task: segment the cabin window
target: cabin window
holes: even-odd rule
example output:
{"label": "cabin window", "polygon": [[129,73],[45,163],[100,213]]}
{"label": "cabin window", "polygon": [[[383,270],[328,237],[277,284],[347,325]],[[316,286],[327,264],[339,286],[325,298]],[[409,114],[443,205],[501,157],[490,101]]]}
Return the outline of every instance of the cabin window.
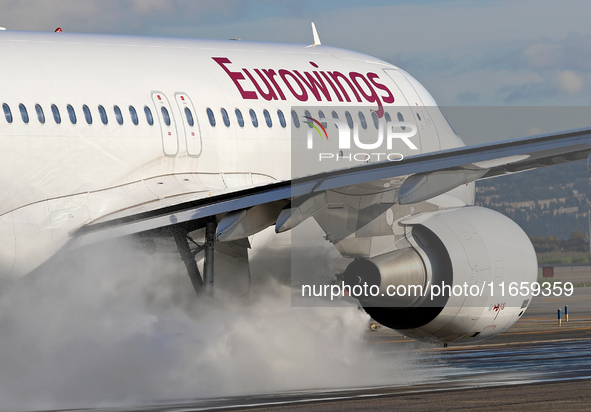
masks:
{"label": "cabin window", "polygon": [[270,115],[268,111],[265,109],[263,112],[263,114],[267,125],[270,129],[272,126],[272,120]]}
{"label": "cabin window", "polygon": [[249,112],[251,119],[252,123],[255,128],[258,127],[258,121],[256,113],[253,109],[250,109]]}
{"label": "cabin window", "polygon": [[138,125],[139,124],[139,120],[138,115],[136,110],[133,106],[129,106],[129,110],[132,122],[134,125]]}
{"label": "cabin window", "polygon": [[[339,117],[336,111],[332,111],[331,115],[333,119],[339,119]],[[338,126],[335,122],[335,126],[338,130]]]}
{"label": "cabin window", "polygon": [[[402,114],[399,112],[397,113],[397,117],[399,121],[400,122],[404,122],[404,118]],[[405,130],[406,127],[405,126],[401,126],[401,129],[404,130]]]}
{"label": "cabin window", "polygon": [[124,124],[123,123],[123,118],[122,113],[120,109],[116,104],[114,107],[114,111],[117,123],[120,125]]}
{"label": "cabin window", "polygon": [[227,111],[223,108],[221,108],[221,111],[223,122],[227,128],[228,127],[230,126],[230,120]]}
{"label": "cabin window", "polygon": [[244,119],[241,112],[238,108],[235,109],[235,113],[237,120],[237,121],[240,127],[244,127]]}
{"label": "cabin window", "polygon": [[83,105],[83,111],[87,124],[92,124],[92,116],[89,108],[87,105]]}
{"label": "cabin window", "polygon": [[363,113],[360,111],[358,114],[359,119],[362,127],[364,130],[367,129],[367,124],[366,119]]}
{"label": "cabin window", "polygon": [[311,114],[307,109],[304,113],[305,117],[309,118],[308,119],[308,127],[310,128],[314,127],[312,125]]}
{"label": "cabin window", "polygon": [[76,124],[77,122],[77,120],[74,108],[70,105],[68,103],[67,108],[69,118],[72,124]]}
{"label": "cabin window", "polygon": [[350,129],[353,129],[353,121],[351,115],[347,110],[345,113],[346,120],[348,125]]}
{"label": "cabin window", "polygon": [[215,118],[213,112],[210,108],[206,108],[208,109],[206,110],[210,125],[211,125],[213,128],[216,124]]}
{"label": "cabin window", "polygon": [[4,113],[7,121],[8,123],[12,123],[13,119],[10,107],[9,108],[8,104],[4,103],[3,106]]}
{"label": "cabin window", "polygon": [[29,123],[29,116],[26,108],[23,103],[19,104],[19,111],[20,111],[23,122],[27,124]]}
{"label": "cabin window", "polygon": [[325,119],[325,115],[324,115],[323,111],[319,111],[318,113],[321,124],[325,129],[327,126],[327,122],[323,122],[322,119]]}
{"label": "cabin window", "polygon": [[99,113],[102,123],[106,125],[108,123],[108,119],[107,114],[105,108],[101,105],[98,106]]}
{"label": "cabin window", "polygon": [[422,120],[420,114],[418,113],[416,114],[419,121],[421,121]]}
{"label": "cabin window", "polygon": [[376,112],[372,111],[371,114],[374,126],[377,129],[379,129],[379,120]]}
{"label": "cabin window", "polygon": [[292,110],[291,113],[292,120],[295,127],[298,128],[300,127],[300,122],[297,114],[295,110]]}
{"label": "cabin window", "polygon": [[192,127],[194,126],[194,119],[191,110],[187,107],[186,106],[184,110],[188,125]]}
{"label": "cabin window", "polygon": [[280,110],[277,111],[277,112],[280,123],[282,128],[285,128],[286,126],[286,120],[284,115],[282,111]]}
{"label": "cabin window", "polygon": [[165,124],[167,125],[165,126],[170,126],[171,124],[171,119],[168,111],[166,107],[162,106],[161,109],[162,116]]}
{"label": "cabin window", "polygon": [[61,124],[61,116],[58,108],[54,103],[53,105],[52,103],[51,108],[55,122],[57,123],[55,124]]}
{"label": "cabin window", "polygon": [[45,123],[45,116],[42,107],[38,104],[37,103],[35,107],[37,115],[37,116],[40,123],[43,124]]}
{"label": "cabin window", "polygon": [[145,106],[144,109],[145,114],[147,122],[151,127],[154,123],[154,121],[152,113],[149,107]]}

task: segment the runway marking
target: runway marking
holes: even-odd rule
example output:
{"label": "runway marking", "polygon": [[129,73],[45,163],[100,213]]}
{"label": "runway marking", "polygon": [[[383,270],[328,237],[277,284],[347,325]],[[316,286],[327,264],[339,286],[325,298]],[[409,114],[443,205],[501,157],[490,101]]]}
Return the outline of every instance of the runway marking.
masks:
{"label": "runway marking", "polygon": [[[558,326],[556,330],[531,331],[523,332],[505,332],[500,335],[512,335],[529,334],[533,334],[552,333],[553,334],[557,332],[576,331],[585,330],[591,330],[591,327],[579,328],[566,328],[558,329]],[[408,338],[408,340],[395,340],[372,342],[368,342],[368,344],[378,344],[393,343],[416,342],[416,340]],[[512,344],[520,344],[525,343],[523,342],[515,342]],[[551,342],[548,340],[544,341],[539,342]],[[573,340],[571,339],[563,339],[566,340]],[[589,339],[587,338],[581,338],[584,339]],[[530,342],[525,342],[526,343],[532,343]]]}
{"label": "runway marking", "polygon": [[579,328],[565,328],[559,327],[557,326],[555,330],[532,331],[526,332],[509,332],[501,334],[503,335],[510,335],[529,334],[533,334],[550,333],[554,333],[562,331],[564,332],[569,331],[570,331],[590,330],[591,328],[591,327]]}
{"label": "runway marking", "polygon": [[591,338],[575,338],[577,339],[569,338],[565,338],[563,339],[541,340],[537,341],[523,342],[516,342],[500,343],[490,344],[472,345],[468,345],[448,347],[447,350],[453,350],[476,349],[484,349],[488,347],[508,346],[515,345],[520,345],[518,346],[527,345],[531,345],[545,343],[573,342],[584,341],[591,340]]}
{"label": "runway marking", "polygon": [[[520,325],[525,323],[540,322],[557,321],[556,312],[553,317],[530,318],[525,319],[523,320],[519,320],[517,324],[515,325]],[[591,321],[591,318],[585,317],[569,317],[570,324],[571,323],[587,323]]]}
{"label": "runway marking", "polygon": [[[456,351],[476,349],[483,349],[491,347],[510,346],[519,345],[517,346],[527,345],[531,345],[545,343],[574,342],[591,340],[591,338],[564,338],[560,339],[541,340],[526,342],[511,342],[505,343],[485,344],[475,345],[477,344],[452,346],[447,348],[429,348],[417,349],[417,351]],[[388,341],[380,342],[368,342],[368,344],[397,343],[412,342],[417,342],[416,340],[412,340],[407,340]],[[584,328],[584,330],[591,329],[591,328]]]}

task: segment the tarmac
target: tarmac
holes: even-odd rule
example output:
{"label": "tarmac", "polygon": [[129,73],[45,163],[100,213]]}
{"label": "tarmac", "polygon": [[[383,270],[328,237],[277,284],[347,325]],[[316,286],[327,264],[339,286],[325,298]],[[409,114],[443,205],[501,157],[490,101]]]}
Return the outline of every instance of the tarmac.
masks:
{"label": "tarmac", "polygon": [[[591,309],[591,266],[555,267],[554,277],[539,280],[570,281],[576,286],[572,297],[536,297],[521,319],[507,331],[489,340],[468,346],[454,345],[444,348],[421,344],[390,329],[381,328],[374,332],[367,331],[367,345],[385,354],[394,356],[403,352],[413,353],[414,361],[423,364],[428,373],[419,383],[367,388],[316,389],[304,391],[209,399],[193,399],[120,409],[93,409],[103,411],[172,411],[181,412],[212,410],[253,411],[333,411],[352,410],[458,411],[472,410],[501,412],[519,410],[554,411],[558,410],[591,411]],[[562,325],[558,326],[557,311],[560,307],[563,313]],[[564,320],[564,306],[569,306],[569,321]]]}

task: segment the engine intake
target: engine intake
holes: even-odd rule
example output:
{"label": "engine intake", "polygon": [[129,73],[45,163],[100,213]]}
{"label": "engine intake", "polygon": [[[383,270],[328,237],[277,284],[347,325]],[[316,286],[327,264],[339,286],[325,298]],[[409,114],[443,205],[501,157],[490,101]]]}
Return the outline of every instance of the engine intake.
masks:
{"label": "engine intake", "polygon": [[[355,259],[344,271],[344,282],[351,286],[367,284],[377,286],[380,292],[377,296],[365,295],[358,297],[361,304],[375,320],[390,328],[404,330],[404,334],[422,340],[429,340],[465,342],[485,339],[501,332],[509,327],[520,317],[531,301],[532,295],[507,296],[501,294],[498,286],[503,282],[531,283],[537,281],[537,259],[529,238],[517,224],[501,214],[481,207],[471,206],[420,214],[406,220],[401,223],[412,227],[411,234],[406,237],[411,247],[402,249],[369,259]],[[477,295],[467,294],[444,294],[436,296],[431,294],[432,288],[445,285],[449,288],[459,285],[463,291],[475,284],[483,292]],[[423,293],[418,296],[410,294],[390,296],[388,292],[401,286],[423,288]]]}

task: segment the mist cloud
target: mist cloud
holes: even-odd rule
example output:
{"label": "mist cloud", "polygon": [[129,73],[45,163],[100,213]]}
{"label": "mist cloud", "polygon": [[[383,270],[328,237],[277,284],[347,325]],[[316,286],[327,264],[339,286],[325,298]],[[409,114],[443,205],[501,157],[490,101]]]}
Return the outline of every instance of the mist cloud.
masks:
{"label": "mist cloud", "polygon": [[218,291],[215,305],[196,299],[189,281],[171,254],[149,256],[129,244],[120,243],[79,252],[75,258],[60,259],[47,267],[14,283],[4,279],[0,285],[0,409],[35,409],[146,404],[158,400],[240,395],[299,389],[408,383],[424,375],[406,355],[384,357],[365,342],[368,316],[354,307],[291,308],[291,288],[272,277],[256,281],[249,297],[242,299],[223,299]]}

